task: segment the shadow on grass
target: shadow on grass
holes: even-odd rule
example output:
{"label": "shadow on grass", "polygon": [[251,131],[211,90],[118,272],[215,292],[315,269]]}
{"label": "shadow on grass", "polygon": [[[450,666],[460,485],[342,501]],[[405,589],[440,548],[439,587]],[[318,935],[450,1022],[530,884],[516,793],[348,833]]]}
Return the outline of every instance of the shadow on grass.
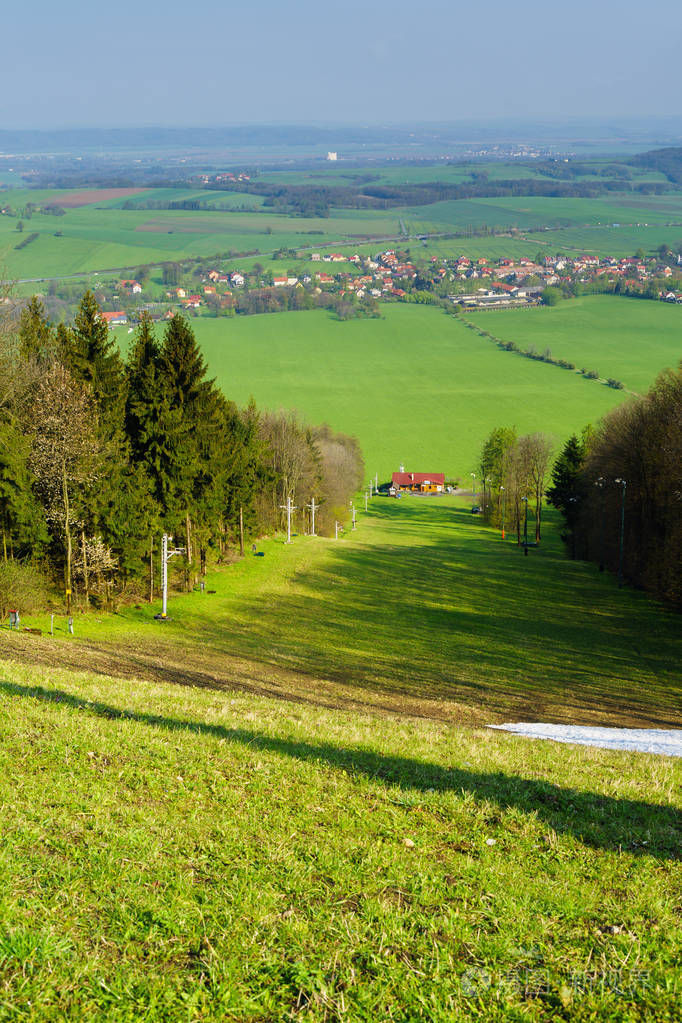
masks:
{"label": "shadow on grass", "polygon": [[200,641],[219,658],[221,652],[282,664],[362,689],[419,699],[475,703],[492,716],[513,714],[574,721],[581,710],[593,721],[675,726],[682,718],[682,679],[679,672],[679,619],[641,594],[618,589],[614,580],[600,576],[592,566],[569,560],[556,540],[551,511],[547,517],[545,541],[526,558],[513,541],[506,541],[463,508],[408,498],[399,502],[375,500],[371,514],[381,531],[381,542],[335,545],[324,560],[297,574],[285,595],[265,593],[247,598],[232,617],[201,611]]}
{"label": "shadow on grass", "polygon": [[8,695],[40,700],[108,719],[133,721],[155,728],[206,735],[267,752],[324,765],[344,772],[352,777],[363,776],[373,781],[409,790],[455,791],[473,794],[477,799],[496,803],[502,811],[511,806],[536,815],[559,834],[569,834],[593,848],[678,860],[682,858],[682,812],[675,807],[578,791],[541,780],[526,779],[500,772],[487,773],[451,768],[403,756],[386,755],[358,748],[348,749],[324,742],[312,743],[269,736],[250,729],[233,728],[119,708],[100,702],[83,700],[65,691],[0,681],[0,690]]}

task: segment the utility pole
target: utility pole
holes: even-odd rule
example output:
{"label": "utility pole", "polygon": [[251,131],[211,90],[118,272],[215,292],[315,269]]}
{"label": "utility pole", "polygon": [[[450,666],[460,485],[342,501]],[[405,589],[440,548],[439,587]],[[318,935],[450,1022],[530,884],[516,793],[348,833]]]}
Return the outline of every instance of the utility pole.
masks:
{"label": "utility pole", "polygon": [[620,530],[619,557],[618,582],[619,589],[623,584],[624,541],[625,509],[625,502],[627,481],[621,478],[616,478],[615,482],[622,485],[621,517]]}
{"label": "utility pole", "polygon": [[154,554],[153,533],[150,537],[150,581],[149,602],[152,603],[154,598],[154,560],[153,556]]}
{"label": "utility pole", "polygon": [[172,542],[173,537],[165,533],[162,535],[161,554],[161,582],[162,604],[162,610],[160,615],[154,616],[159,620],[164,620],[168,618],[167,611],[168,573],[168,562],[173,556],[186,553],[186,547],[169,549],[169,542]]}
{"label": "utility pole", "polygon": [[356,510],[354,504],[351,505],[352,509],[352,529],[355,530],[356,528]]}
{"label": "utility pole", "polygon": [[335,539],[338,539],[339,529],[339,522],[335,520]]}
{"label": "utility pole", "polygon": [[506,496],[506,492],[504,486],[500,486],[500,490],[502,493],[502,526],[501,537],[504,541],[505,537],[505,518]]}
{"label": "utility pole", "polygon": [[310,504],[306,506],[311,509],[311,535],[316,537],[315,526],[315,510],[319,507],[315,502],[315,498],[313,497]]}
{"label": "utility pole", "polygon": [[369,510],[368,509],[368,495],[366,491],[365,490],[364,497],[365,511]]}
{"label": "utility pole", "polygon": [[[603,477],[599,477],[595,482],[595,486],[599,487],[601,499],[600,518],[600,544],[599,567],[599,572],[604,572],[605,566],[604,552],[605,538],[605,514],[606,516],[604,485],[605,481]],[[575,540],[574,542],[574,557],[575,555]]]}
{"label": "utility pole", "polygon": [[292,542],[291,537],[291,518],[292,512],[296,510],[295,506],[292,506],[291,499],[290,495],[287,498],[287,504],[284,506],[280,506],[281,510],[286,510],[287,514],[287,538],[286,542],[287,544]]}

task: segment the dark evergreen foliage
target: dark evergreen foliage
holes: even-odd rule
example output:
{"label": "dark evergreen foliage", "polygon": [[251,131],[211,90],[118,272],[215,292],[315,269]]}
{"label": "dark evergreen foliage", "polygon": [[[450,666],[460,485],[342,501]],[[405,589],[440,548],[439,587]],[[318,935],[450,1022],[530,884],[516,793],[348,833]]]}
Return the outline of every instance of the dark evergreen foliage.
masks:
{"label": "dark evergreen foliage", "polygon": [[187,320],[174,316],[159,341],[150,317],[143,315],[124,364],[92,293],[85,292],[72,325],[50,325],[40,300],[33,298],[24,309],[18,331],[12,397],[0,412],[0,559],[36,558],[53,583],[65,586],[69,608],[72,589],[83,606],[94,600],[108,607],[120,592],[154,595],[154,564],[162,531],[173,534],[186,551],[184,566],[185,585],[190,588],[209,561],[220,561],[229,546],[278,525],[277,500],[285,490],[299,503],[299,520],[305,525],[305,502],[335,500],[345,506],[362,476],[362,460],[356,443],[299,423],[295,415],[269,418],[268,424],[285,423],[286,453],[272,450],[277,430],[270,433],[252,401],[244,411],[228,400],[207,376],[207,367]]}

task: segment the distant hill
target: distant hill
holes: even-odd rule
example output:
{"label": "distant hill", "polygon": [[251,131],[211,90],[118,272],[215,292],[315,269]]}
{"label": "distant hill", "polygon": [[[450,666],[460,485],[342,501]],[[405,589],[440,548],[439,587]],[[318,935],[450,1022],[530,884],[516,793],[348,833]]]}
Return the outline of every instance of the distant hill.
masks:
{"label": "distant hill", "polygon": [[639,154],[631,159],[631,164],[656,170],[662,173],[673,183],[682,184],[682,147],[670,147]]}

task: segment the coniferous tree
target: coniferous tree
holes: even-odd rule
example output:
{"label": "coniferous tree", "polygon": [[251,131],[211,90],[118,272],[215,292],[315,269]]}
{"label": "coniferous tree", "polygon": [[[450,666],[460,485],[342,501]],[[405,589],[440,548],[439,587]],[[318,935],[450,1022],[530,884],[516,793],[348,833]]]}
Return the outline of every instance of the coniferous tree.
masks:
{"label": "coniferous tree", "polygon": [[22,310],[19,325],[19,351],[23,360],[35,360],[40,363],[44,363],[50,358],[56,356],[56,341],[55,334],[47,318],[46,312],[42,302],[36,296],[32,296],[27,304]]}
{"label": "coniferous tree", "polygon": [[31,438],[25,434],[16,418],[4,410],[0,415],[0,530],[2,541],[2,555],[5,561],[16,554],[23,556],[39,553],[48,541],[48,537],[44,517],[32,489],[32,477],[28,465],[31,452]]}
{"label": "coniferous tree", "polygon": [[64,359],[72,375],[90,386],[98,408],[101,427],[106,436],[112,437],[120,427],[124,398],[124,384],[123,365],[114,341],[109,335],[108,325],[102,317],[94,293],[86,290],[75,316],[72,329],[64,339],[65,346]]}

